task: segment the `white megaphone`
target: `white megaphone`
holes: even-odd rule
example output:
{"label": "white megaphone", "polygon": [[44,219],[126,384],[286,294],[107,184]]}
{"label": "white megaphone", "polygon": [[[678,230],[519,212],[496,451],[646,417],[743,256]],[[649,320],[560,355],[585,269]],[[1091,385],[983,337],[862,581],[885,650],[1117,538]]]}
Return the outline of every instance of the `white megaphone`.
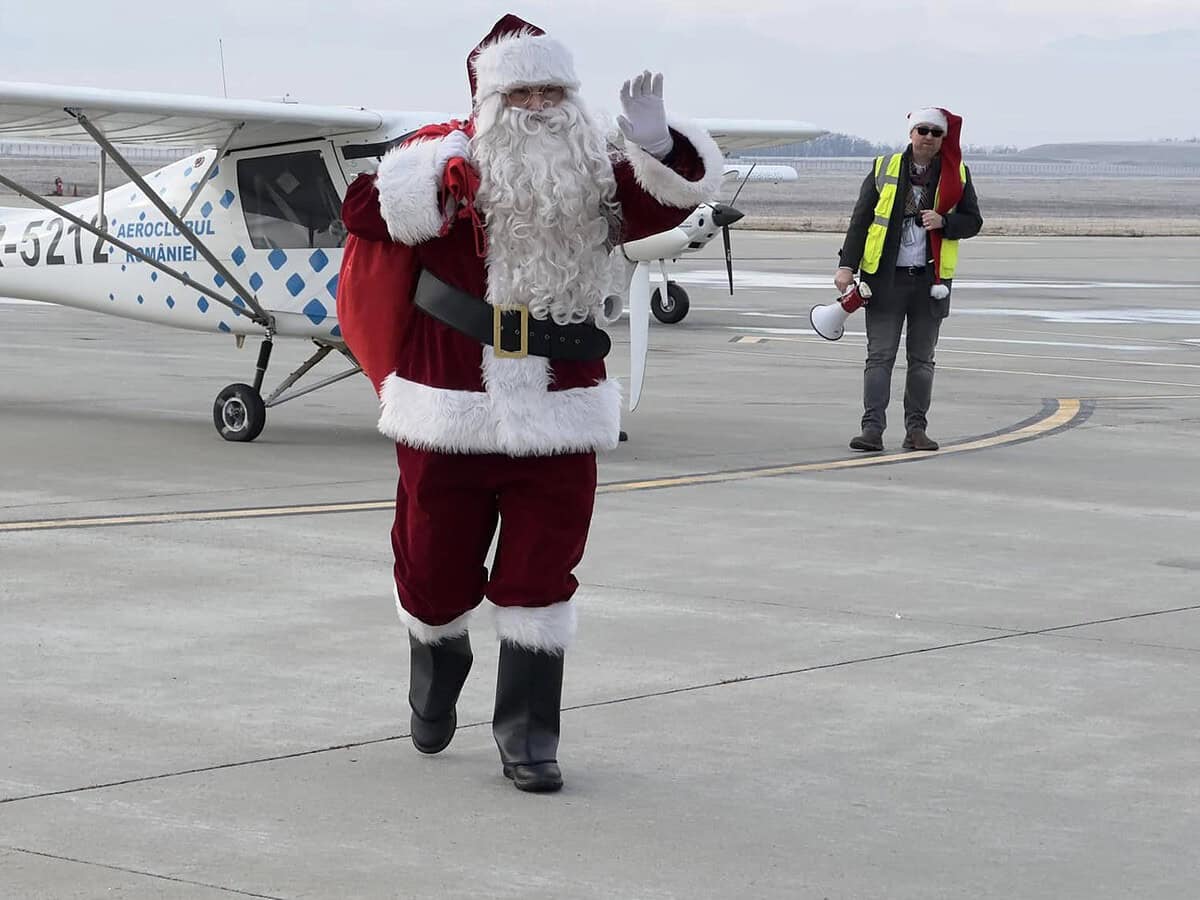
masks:
{"label": "white megaphone", "polygon": [[836,302],[812,307],[810,311],[810,323],[817,334],[830,341],[835,341],[841,338],[844,332],[844,324],[849,315],[865,304],[871,296],[871,291],[867,283],[859,282],[852,285]]}

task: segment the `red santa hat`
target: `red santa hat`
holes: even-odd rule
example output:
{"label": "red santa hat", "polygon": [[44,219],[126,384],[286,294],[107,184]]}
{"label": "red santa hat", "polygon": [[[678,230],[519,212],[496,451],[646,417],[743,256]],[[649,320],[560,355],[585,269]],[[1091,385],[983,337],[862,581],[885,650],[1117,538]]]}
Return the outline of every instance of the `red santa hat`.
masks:
{"label": "red santa hat", "polygon": [[468,70],[474,104],[496,93],[505,93],[519,86],[558,85],[573,91],[580,87],[571,54],[563,44],[547,36],[544,31],[512,14],[502,17],[468,57]]}
{"label": "red santa hat", "polygon": [[[960,141],[962,118],[943,108],[931,107],[912,111],[908,117],[910,130],[919,125],[928,125],[941,128],[944,134],[939,156],[941,161],[936,203],[933,210],[942,216],[958,204],[962,197],[963,187],[959,172],[962,160]],[[942,228],[930,231],[930,242],[934,272],[934,282],[931,288],[931,295],[939,300],[949,295],[949,289],[940,282],[940,266]]]}

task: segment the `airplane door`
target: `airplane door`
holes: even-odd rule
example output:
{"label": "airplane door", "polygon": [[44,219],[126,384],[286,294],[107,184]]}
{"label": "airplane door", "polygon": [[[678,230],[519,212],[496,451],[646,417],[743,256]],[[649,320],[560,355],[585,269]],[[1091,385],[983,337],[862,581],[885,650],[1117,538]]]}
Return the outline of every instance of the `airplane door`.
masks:
{"label": "airplane door", "polygon": [[341,203],[348,185],[329,142],[313,142],[238,154],[234,160],[239,194],[246,227],[252,246],[257,249],[340,248],[344,243],[347,234],[340,218]]}

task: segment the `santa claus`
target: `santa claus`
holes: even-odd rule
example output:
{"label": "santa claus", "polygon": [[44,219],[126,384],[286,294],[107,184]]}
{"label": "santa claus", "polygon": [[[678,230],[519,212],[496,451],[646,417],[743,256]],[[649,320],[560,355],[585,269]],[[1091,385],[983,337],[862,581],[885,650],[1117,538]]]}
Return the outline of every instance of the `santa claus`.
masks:
{"label": "santa claus", "polygon": [[[339,286],[339,317],[347,343],[377,387],[381,403],[380,430],[396,441],[400,472],[393,532],[395,600],[411,646],[410,704],[412,741],[421,753],[440,753],[454,737],[457,699],[472,663],[468,621],[485,596],[493,608],[500,649],[493,728],[505,775],[522,791],[555,791],[563,785],[557,758],[564,653],[576,630],[574,570],[582,558],[594,504],[597,452],[618,445],[621,393],[603,365],[611,343],[603,327],[615,318],[609,254],[617,244],[672,228],[716,191],[723,168],[719,150],[704,130],[666,119],[661,76],[645,72],[623,85],[618,132],[611,142],[581,100],[571,53],[539,29],[510,14],[499,21],[467,60],[474,107],[470,121],[429,126],[385,155],[376,175],[360,177],[349,189],[342,214],[350,232]],[[490,573],[486,556],[500,529]]]}

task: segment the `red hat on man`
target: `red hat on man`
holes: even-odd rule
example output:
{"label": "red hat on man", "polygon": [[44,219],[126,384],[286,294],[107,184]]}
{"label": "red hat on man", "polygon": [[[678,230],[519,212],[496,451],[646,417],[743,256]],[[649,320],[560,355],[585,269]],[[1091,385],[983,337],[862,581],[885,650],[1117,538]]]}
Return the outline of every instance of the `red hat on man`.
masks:
{"label": "red hat on man", "polygon": [[[940,151],[941,164],[934,211],[942,216],[955,207],[962,197],[963,185],[959,172],[962,161],[960,141],[962,118],[941,107],[930,107],[912,111],[908,116],[909,130],[922,124],[940,128],[944,135]],[[940,271],[942,229],[930,231],[930,241],[934,270],[934,281],[930,294],[938,300],[949,295],[948,287],[941,284]]]}

